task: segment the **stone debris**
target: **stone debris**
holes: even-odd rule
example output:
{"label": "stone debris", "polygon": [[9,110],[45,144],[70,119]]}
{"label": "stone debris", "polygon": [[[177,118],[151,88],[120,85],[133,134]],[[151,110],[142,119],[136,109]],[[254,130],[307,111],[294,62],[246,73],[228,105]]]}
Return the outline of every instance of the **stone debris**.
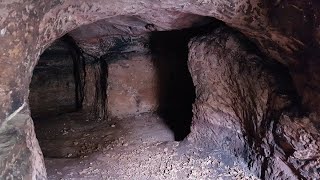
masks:
{"label": "stone debris", "polygon": [[[203,150],[191,147],[192,145],[184,147],[178,142],[174,142],[172,136],[168,136],[169,131],[161,123],[162,120],[157,115],[147,114],[140,114],[142,115],[124,119],[117,119],[118,127],[109,129],[121,136],[105,144],[100,144],[100,148],[94,155],[90,155],[82,158],[84,162],[78,162],[72,159],[68,160],[70,166],[62,166],[55,164],[59,162],[53,159],[47,160],[49,177],[50,179],[61,178],[66,180],[79,178],[84,179],[88,178],[97,179],[101,178],[122,180],[129,179],[152,179],[157,180],[170,179],[174,180],[185,179],[195,179],[199,180],[216,179],[233,179],[237,180],[241,178],[248,180],[259,180],[238,164],[234,163],[232,167],[227,166],[218,158],[212,155],[204,154]],[[152,138],[148,136],[149,132],[153,132],[161,127],[161,130]],[[50,168],[59,169],[63,174],[51,173]],[[179,153],[180,148],[189,149],[184,153]],[[129,129],[134,132],[142,134],[129,133]],[[128,123],[129,118],[132,123]],[[80,172],[77,174],[72,172]]]}

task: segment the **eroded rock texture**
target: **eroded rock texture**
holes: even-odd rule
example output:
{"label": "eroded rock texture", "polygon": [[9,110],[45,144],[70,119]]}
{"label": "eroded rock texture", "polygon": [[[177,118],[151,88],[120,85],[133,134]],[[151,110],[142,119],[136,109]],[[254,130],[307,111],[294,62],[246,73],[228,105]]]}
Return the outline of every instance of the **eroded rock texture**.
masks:
{"label": "eroded rock texture", "polygon": [[77,110],[76,91],[76,86],[74,72],[73,57],[71,52],[71,47],[64,42],[60,40],[55,42],[52,46],[50,46],[40,58],[39,62],[34,71],[32,79],[30,86],[30,91],[29,102],[33,117],[34,118],[38,116],[47,117],[61,113],[66,112],[71,112]]}
{"label": "eroded rock texture", "polygon": [[146,45],[149,40],[150,32],[167,30],[180,29],[208,24],[213,21],[211,18],[197,15],[174,12],[164,12],[163,22],[158,22],[157,17],[147,16],[148,15],[134,16],[118,16],[106,19],[100,20],[94,23],[83,26],[74,30],[69,33],[83,50],[87,53],[94,56],[100,57],[113,51],[131,52],[134,51],[148,51],[148,47]]}
{"label": "eroded rock texture", "polygon": [[[297,113],[299,104],[296,93],[287,69],[281,65],[256,53],[256,51],[237,34],[225,28],[219,28],[210,34],[195,38],[190,43],[189,66],[198,96],[194,105],[194,116],[191,134],[188,139],[210,149],[214,145],[239,157],[243,158],[250,168],[263,179],[291,179],[318,178],[319,166],[318,157],[319,149],[315,127],[311,128],[311,122],[307,117],[304,122],[297,119],[291,121],[289,117],[292,111]],[[310,128],[310,132],[306,134],[305,127]]]}
{"label": "eroded rock texture", "polygon": [[[2,176],[17,179],[45,179],[45,172],[35,137],[29,113],[22,113],[28,103],[29,86],[34,68],[41,53],[56,39],[81,26],[96,22],[104,31],[100,34],[78,39],[77,43],[89,54],[94,56],[92,69],[93,78],[91,82],[102,84],[95,92],[95,97],[105,96],[101,91],[105,88],[104,81],[103,55],[114,41],[129,44],[131,35],[144,42],[145,38],[139,36],[140,32],[186,28],[207,22],[201,16],[213,17],[238,30],[251,40],[267,58],[247,50],[244,45],[239,45],[237,38],[227,33],[220,32],[193,40],[191,44],[190,69],[197,88],[197,99],[194,110],[193,132],[190,136],[196,141],[201,141],[205,130],[207,141],[232,150],[235,154],[245,158],[251,168],[263,178],[293,178],[319,179],[318,136],[319,91],[319,33],[320,23],[319,19],[320,5],[318,0],[299,1],[277,0],[268,1],[262,0],[226,0],[169,0],[151,1],[147,0],[133,1],[126,0],[58,1],[49,1],[13,0],[15,1],[0,1],[0,55],[0,127],[2,132],[16,132],[22,137],[15,141],[11,141],[14,136],[9,133],[1,133],[1,140],[3,147],[0,151]],[[103,107],[105,102],[96,98],[92,101],[84,97],[84,106],[93,102]],[[29,124],[22,126],[20,114],[26,114]],[[269,58],[273,58],[287,67],[283,68],[278,64],[269,62]],[[291,84],[288,72],[292,75],[293,87]],[[111,25],[104,29],[104,21]],[[99,112],[100,116],[104,116],[104,112]],[[297,115],[306,115],[304,119]],[[116,38],[108,37],[116,34]],[[143,45],[137,49],[145,49]],[[204,47],[203,43],[211,46]],[[77,35],[70,35],[76,39]],[[16,169],[20,170],[18,175]]]}
{"label": "eroded rock texture", "polygon": [[107,106],[108,116],[114,116],[119,117],[123,116],[136,115],[147,112],[155,112],[159,106],[158,91],[158,80],[159,78],[154,64],[152,60],[152,56],[143,54],[128,54],[127,56],[110,63],[108,66],[108,75],[107,82],[108,86],[107,91]]}
{"label": "eroded rock texture", "polygon": [[46,171],[41,151],[36,137],[32,120],[30,114],[26,104],[24,104],[19,113],[14,114],[14,116],[9,117],[7,121],[1,126],[0,131],[0,136],[2,137],[0,143],[0,156],[1,160],[0,167],[0,176],[6,179],[46,179]]}

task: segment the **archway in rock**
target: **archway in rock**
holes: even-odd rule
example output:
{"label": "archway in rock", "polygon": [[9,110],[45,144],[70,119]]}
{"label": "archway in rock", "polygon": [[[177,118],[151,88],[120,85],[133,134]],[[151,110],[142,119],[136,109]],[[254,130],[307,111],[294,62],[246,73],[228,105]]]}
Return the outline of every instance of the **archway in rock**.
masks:
{"label": "archway in rock", "polygon": [[[299,1],[267,1],[259,0],[241,1],[237,0],[231,1],[178,1],[166,0],[154,2],[145,0],[139,1],[104,1],[100,0],[88,1],[24,1],[0,2],[1,15],[0,20],[2,26],[0,30],[1,45],[0,98],[1,146],[0,150],[1,164],[1,177],[34,178],[46,179],[42,157],[35,135],[28,105],[28,89],[33,70],[40,54],[55,40],[73,29],[99,20],[122,15],[143,19],[148,24],[146,29],[168,30],[177,29],[191,25],[179,20],[183,17],[194,14],[217,18],[233,28],[237,29],[254,42],[263,53],[254,52],[262,59],[262,63],[246,48],[247,40],[243,40],[227,41],[226,37],[242,36],[234,32],[222,29],[194,39],[190,43],[189,49],[191,53],[189,57],[192,77],[197,89],[191,133],[186,144],[193,142],[192,147],[209,148],[212,154],[215,148],[221,148],[242,159],[253,172],[262,178],[289,178],[294,179],[319,178],[318,169],[319,140],[318,136],[317,119],[319,108],[318,68],[319,50],[319,2],[315,0]],[[270,58],[275,59],[282,64],[270,63]],[[262,78],[266,73],[271,78]],[[279,71],[283,72],[285,76],[279,76]],[[221,51],[213,51],[210,47],[218,49]],[[287,82],[284,86],[276,83]],[[239,61],[231,61],[230,56]],[[213,70],[219,75],[211,75]],[[291,75],[294,86],[291,85],[290,76]],[[256,71],[263,71],[262,76]],[[220,87],[213,86],[212,81]],[[231,49],[238,49],[237,53]],[[207,58],[209,55],[216,58]],[[216,61],[221,58],[225,61]],[[238,69],[245,70],[239,73]],[[232,133],[234,138],[229,138]],[[225,64],[220,62],[230,62]]]}
{"label": "archway in rock", "polygon": [[[40,57],[39,61],[34,70],[30,87],[29,106],[30,104],[31,116],[35,125],[36,134],[40,144],[41,149],[45,157],[77,157],[81,155],[81,149],[73,146],[72,147],[73,141],[69,142],[59,136],[68,134],[70,130],[73,131],[71,124],[68,120],[72,121],[74,120],[80,123],[88,118],[85,113],[81,113],[83,99],[84,81],[82,73],[84,66],[79,49],[74,43],[70,37],[66,36],[57,40],[49,47],[45,51]],[[66,137],[70,139],[74,138],[76,139],[79,137]],[[83,144],[79,144],[79,146],[83,146]]]}
{"label": "archway in rock", "polygon": [[[115,160],[101,155],[106,153],[124,155],[122,151],[149,147],[154,148],[153,143],[174,143],[174,140],[182,140],[189,134],[192,117],[192,106],[195,96],[194,88],[187,64],[188,56],[188,43],[191,38],[208,30],[207,26],[202,27],[167,32],[155,32],[136,35],[108,35],[91,37],[91,41],[78,41],[80,46],[93,41],[91,50],[101,49],[94,53],[104,53],[99,58],[79,48],[72,36],[81,39],[81,32],[86,30],[80,28],[57,40],[42,54],[38,63],[34,70],[30,88],[29,103],[32,117],[34,121],[36,134],[46,161],[49,178],[64,178],[71,174],[67,171],[62,170],[66,168],[78,171],[84,166],[73,166],[84,159],[92,164],[96,164],[95,159],[91,155],[99,156],[107,162],[103,165],[115,168]],[[144,161],[145,155],[132,153],[133,157],[152,166],[157,164]],[[148,152],[148,156],[159,153],[159,149]],[[172,154],[162,154],[161,158],[172,158]],[[108,171],[100,165],[95,167],[101,171]],[[79,176],[70,176],[75,178],[86,177],[86,173]],[[143,169],[137,168],[133,171],[137,173]],[[172,148],[172,144],[163,148],[164,149]],[[90,26],[98,26],[93,24],[85,27],[90,29]],[[127,164],[132,164],[137,162],[128,161]],[[122,176],[126,174],[118,174],[113,177]],[[209,27],[217,26],[217,22]],[[170,159],[169,164],[175,164]]]}

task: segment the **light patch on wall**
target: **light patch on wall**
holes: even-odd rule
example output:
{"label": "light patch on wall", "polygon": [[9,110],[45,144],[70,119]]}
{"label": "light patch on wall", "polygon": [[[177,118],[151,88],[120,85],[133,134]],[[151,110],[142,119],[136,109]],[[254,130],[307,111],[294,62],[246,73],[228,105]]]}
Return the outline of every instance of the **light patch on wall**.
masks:
{"label": "light patch on wall", "polygon": [[1,29],[0,34],[2,36],[4,36],[6,32],[6,30],[8,29],[5,28]]}

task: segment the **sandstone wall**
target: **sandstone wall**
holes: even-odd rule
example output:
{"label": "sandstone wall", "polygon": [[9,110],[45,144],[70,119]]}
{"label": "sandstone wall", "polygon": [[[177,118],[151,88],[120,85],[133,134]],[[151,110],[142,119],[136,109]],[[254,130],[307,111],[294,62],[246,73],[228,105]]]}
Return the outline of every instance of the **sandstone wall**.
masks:
{"label": "sandstone wall", "polygon": [[[34,68],[40,55],[52,42],[66,33],[76,28],[99,20],[122,15],[136,16],[151,25],[149,29],[171,30],[192,25],[194,21],[185,24],[183,18],[187,15],[194,14],[213,17],[224,22],[229,26],[235,28],[243,33],[254,42],[265,55],[274,58],[288,67],[292,75],[294,83],[302,101],[304,112],[308,117],[310,112],[319,113],[319,84],[318,78],[320,73],[318,69],[319,63],[319,13],[320,5],[318,0],[308,0],[304,1],[298,0],[273,0],[269,1],[261,0],[233,0],[229,1],[221,0],[212,1],[208,0],[172,0],[150,1],[146,0],[136,1],[101,0],[81,1],[72,0],[68,1],[51,1],[15,0],[13,1],[1,1],[0,6],[0,47],[0,103],[0,126],[5,133],[15,131],[20,121],[19,115],[27,104],[29,93],[29,86]],[[39,148],[35,144],[31,148],[26,146],[26,142],[35,142],[32,123],[23,130],[30,133],[22,133],[20,140],[10,144],[12,136],[1,134],[1,139],[8,149],[12,149],[18,146],[21,153],[25,154],[20,162],[10,157],[17,157],[17,151],[9,151],[5,150],[0,152],[2,172],[7,172],[6,176],[18,179],[25,176],[30,178],[37,177],[44,180],[45,172],[41,163],[33,166],[41,156],[38,152]],[[320,122],[315,118],[306,127],[305,133],[313,136],[320,130],[312,130]],[[287,148],[294,150],[308,148],[308,144],[318,144],[309,142],[318,141],[312,136],[312,140],[305,144],[294,143],[294,146]],[[22,172],[21,176],[17,175],[14,166],[23,169],[24,164],[29,164],[30,168]],[[289,139],[299,139],[303,133],[296,134],[292,136],[285,136]],[[312,168],[318,166],[307,159],[306,163],[310,162]],[[201,120],[201,115],[195,114],[195,119]],[[249,101],[250,108],[252,102],[256,102],[256,97]],[[256,111],[258,115],[263,112],[263,108]],[[253,118],[244,119],[252,124]],[[14,122],[12,126],[6,126],[10,121]],[[248,117],[245,112],[239,117]],[[291,122],[300,118],[289,118]],[[204,92],[198,90],[198,97]],[[283,128],[293,133],[295,128],[291,130]],[[266,162],[264,167],[269,167]],[[296,171],[298,177],[300,172]]]}
{"label": "sandstone wall", "polygon": [[154,112],[157,110],[159,103],[159,95],[158,88],[159,78],[154,64],[151,55],[131,55],[122,58],[108,64],[107,92],[107,112],[108,116],[114,116],[119,117],[123,116],[136,115],[141,113],[150,112]]}
{"label": "sandstone wall", "polygon": [[74,73],[73,57],[68,46],[61,41],[54,44],[41,56],[37,66],[36,67],[33,74],[32,79],[30,86],[30,91],[29,102],[33,118],[40,117],[48,117],[56,115],[63,113],[75,111],[77,102],[76,101],[76,91]]}
{"label": "sandstone wall", "polygon": [[[242,35],[234,32],[227,28],[219,28],[210,34],[192,39],[190,43],[189,66],[196,89],[197,98],[193,110],[194,115],[191,133],[187,139],[209,149],[215,146],[229,152],[247,163],[249,168],[263,179],[290,179],[319,178],[317,171],[319,159],[315,154],[319,154],[318,135],[307,134],[303,128],[309,127],[311,131],[312,124],[307,116],[304,123],[297,119],[293,120],[289,118],[299,112],[299,98],[289,74],[288,69],[274,61],[261,55],[251,46],[243,40]],[[308,158],[311,162],[305,163],[305,154],[309,154]],[[300,127],[299,133],[292,133]]]}
{"label": "sandstone wall", "polygon": [[7,179],[17,179],[21,180],[28,179],[46,179],[46,171],[42,154],[35,134],[33,122],[30,115],[27,104],[24,104],[21,108],[16,111],[13,116],[10,116],[6,122],[1,126],[0,131],[0,135],[2,138],[0,141],[0,170],[0,177]]}

